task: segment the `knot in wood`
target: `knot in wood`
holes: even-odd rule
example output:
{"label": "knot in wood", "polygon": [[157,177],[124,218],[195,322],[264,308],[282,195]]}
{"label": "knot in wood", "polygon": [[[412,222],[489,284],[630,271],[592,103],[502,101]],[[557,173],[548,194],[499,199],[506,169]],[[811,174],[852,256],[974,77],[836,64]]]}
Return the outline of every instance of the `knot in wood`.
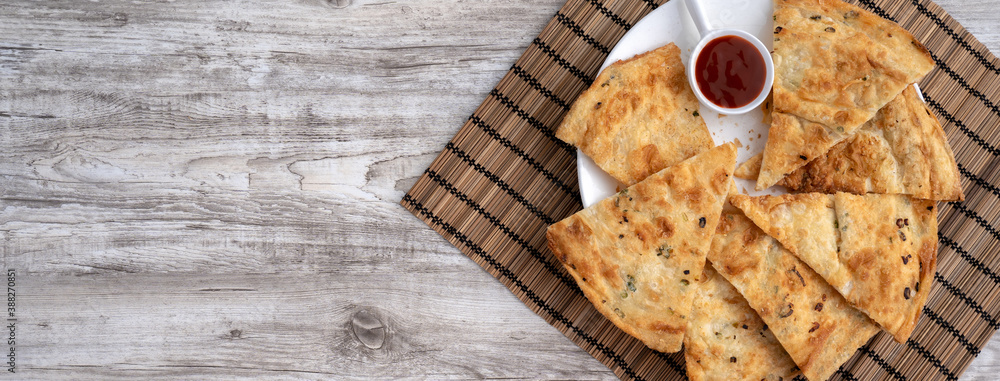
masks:
{"label": "knot in wood", "polygon": [[379,349],[384,345],[386,337],[386,328],[380,319],[374,314],[366,310],[362,310],[355,313],[352,317],[351,324],[353,333],[358,340],[369,349]]}
{"label": "knot in wood", "polygon": [[122,27],[128,24],[128,16],[126,13],[118,12],[113,14],[112,19],[114,25],[118,27]]}

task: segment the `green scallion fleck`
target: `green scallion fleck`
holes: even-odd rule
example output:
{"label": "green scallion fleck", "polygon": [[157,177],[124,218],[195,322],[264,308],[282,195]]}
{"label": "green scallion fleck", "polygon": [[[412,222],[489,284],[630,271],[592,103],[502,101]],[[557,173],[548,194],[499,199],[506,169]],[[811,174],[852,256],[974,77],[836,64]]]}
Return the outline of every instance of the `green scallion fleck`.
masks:
{"label": "green scallion fleck", "polygon": [[668,245],[664,245],[658,248],[657,249],[657,256],[665,256],[664,260],[665,259],[669,259],[673,251],[672,247]]}
{"label": "green scallion fleck", "polygon": [[625,316],[625,315],[619,308],[615,308],[614,311],[616,315],[620,318],[624,318]]}

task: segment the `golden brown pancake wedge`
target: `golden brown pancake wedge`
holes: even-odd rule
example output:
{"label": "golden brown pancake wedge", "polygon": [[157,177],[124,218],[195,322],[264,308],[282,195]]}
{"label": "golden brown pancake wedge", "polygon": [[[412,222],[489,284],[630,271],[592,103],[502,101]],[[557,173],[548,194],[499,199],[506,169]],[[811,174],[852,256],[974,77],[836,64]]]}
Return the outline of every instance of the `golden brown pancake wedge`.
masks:
{"label": "golden brown pancake wedge", "polygon": [[743,380],[750,381],[767,380],[771,381],[791,380],[799,374],[798,367],[783,348],[763,321],[735,288],[707,263],[695,294],[684,340],[685,355],[688,378],[692,381],[715,380]]}
{"label": "golden brown pancake wedge", "polygon": [[[811,266],[815,263],[839,264],[837,256],[839,233],[836,227],[836,218],[833,195],[809,193],[806,194],[788,194],[776,196],[767,195],[758,197],[752,197],[745,195],[733,195],[729,200],[766,233],[775,238],[794,254]],[[829,266],[812,268],[825,278],[828,278],[841,269]]]}
{"label": "golden brown pancake wedge", "polygon": [[613,64],[601,72],[590,87],[580,95],[564,118],[556,133],[558,138],[577,147],[607,173],[625,185],[629,186],[662,169],[711,148],[714,144],[699,111],[699,103],[689,86],[678,47],[672,43],[659,48]]}
{"label": "golden brown pancake wedge", "polygon": [[778,184],[786,187],[793,192],[814,192],[833,193],[840,191],[858,194],[874,193],[889,194],[904,194],[923,199],[956,201],[964,200],[957,166],[954,155],[938,120],[920,99],[916,89],[909,85],[902,93],[884,107],[854,135],[837,144],[829,151],[783,178]]}
{"label": "golden brown pancake wedge", "polygon": [[850,303],[866,313],[900,343],[905,343],[915,326],[928,296],[936,266],[938,234],[935,201],[913,199],[907,196],[871,194],[860,196],[847,193],[838,193],[834,196],[841,239],[838,266],[845,270],[835,278],[826,279],[843,294]]}
{"label": "golden brown pancake wedge", "polygon": [[774,184],[787,174],[829,150],[835,144],[852,134],[907,86],[923,77],[935,65],[929,53],[911,34],[897,24],[839,0],[776,0],[774,14],[774,49],[772,55],[775,68],[772,121],[756,189],[761,190]]}
{"label": "golden brown pancake wedge", "polygon": [[735,163],[736,149],[732,143],[717,147],[649,176],[644,180],[549,227],[546,235],[549,248],[574,278],[595,308],[617,326],[655,350],[668,353],[680,351],[697,281],[700,277],[722,207],[732,183],[731,177]]}
{"label": "golden brown pancake wedge", "polygon": [[734,172],[734,176],[738,178],[754,181],[756,181],[760,171],[763,155],[761,154],[756,154],[744,162],[738,165]]}
{"label": "golden brown pancake wedge", "polygon": [[861,196],[841,192],[834,195],[811,193],[753,197],[735,195],[729,200],[761,228],[820,275],[854,306],[868,315],[899,342],[905,342],[914,328],[927,297],[936,266],[937,238],[936,210],[933,201],[916,199],[903,195],[870,194]]}
{"label": "golden brown pancake wedge", "polygon": [[773,185],[792,171],[804,165],[814,158],[819,156],[826,152],[837,143],[847,138],[847,134],[829,128],[822,124],[809,121],[786,113],[775,112],[771,114],[772,120],[768,136],[762,156],[762,162],[756,181],[755,190],[763,190]]}
{"label": "golden brown pancake wedge", "polygon": [[736,288],[759,315],[790,356],[809,380],[825,380],[834,372],[878,331],[878,327],[864,314],[851,306],[839,293],[804,263],[756,226],[746,217],[738,213],[724,213],[721,219],[708,257],[714,268]]}

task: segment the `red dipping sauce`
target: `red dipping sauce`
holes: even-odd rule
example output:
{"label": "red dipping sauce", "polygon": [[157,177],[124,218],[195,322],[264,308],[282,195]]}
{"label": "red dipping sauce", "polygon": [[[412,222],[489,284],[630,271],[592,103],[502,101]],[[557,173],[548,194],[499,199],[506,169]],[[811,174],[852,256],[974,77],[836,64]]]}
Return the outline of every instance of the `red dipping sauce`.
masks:
{"label": "red dipping sauce", "polygon": [[707,43],[698,56],[695,66],[695,78],[702,94],[711,102],[721,107],[728,108],[739,108],[751,103],[762,92],[766,76],[766,68],[764,59],[752,43],[740,37],[731,35],[718,37]]}

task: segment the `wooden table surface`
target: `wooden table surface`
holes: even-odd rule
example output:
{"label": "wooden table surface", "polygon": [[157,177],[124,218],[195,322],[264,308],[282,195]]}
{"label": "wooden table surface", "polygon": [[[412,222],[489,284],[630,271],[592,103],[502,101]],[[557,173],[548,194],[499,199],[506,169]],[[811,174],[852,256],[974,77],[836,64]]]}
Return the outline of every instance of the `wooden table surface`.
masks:
{"label": "wooden table surface", "polygon": [[[305,378],[480,378],[607,379],[615,375],[520,303],[506,288],[398,204],[399,200],[565,0],[503,1],[378,0],[198,1],[5,1],[0,7],[0,243],[4,269],[14,270],[16,327],[16,376],[3,372],[0,379]],[[988,0],[938,0],[939,4],[996,53],[1000,53],[1000,10]],[[996,337],[961,379],[995,379],[1000,372],[1000,339]]]}

